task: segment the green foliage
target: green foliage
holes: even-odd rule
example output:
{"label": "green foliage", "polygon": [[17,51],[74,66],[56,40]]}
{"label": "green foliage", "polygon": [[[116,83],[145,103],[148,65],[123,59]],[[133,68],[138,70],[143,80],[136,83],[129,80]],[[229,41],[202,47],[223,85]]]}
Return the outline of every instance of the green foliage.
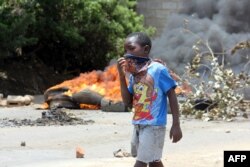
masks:
{"label": "green foliage", "polygon": [[21,53],[21,48],[28,45],[33,44],[37,41],[37,39],[32,37],[27,37],[27,34],[28,26],[34,23],[34,17],[25,11],[20,8],[21,3],[18,4],[11,1],[0,1],[0,45],[0,58],[2,58],[14,55],[20,55]]}
{"label": "green foliage", "polygon": [[[76,70],[83,71],[95,69],[103,69],[111,59],[120,56],[123,51],[123,40],[129,33],[137,31],[142,31],[151,35],[155,32],[153,27],[145,28],[143,25],[143,16],[139,16],[134,10],[136,4],[135,0],[52,0],[13,0],[9,1],[5,0],[1,5],[0,22],[0,40],[6,43],[1,50],[16,50],[18,47],[23,49],[24,54],[36,56],[47,64],[53,67],[60,72],[67,71],[72,71]],[[22,11],[18,17],[10,14],[17,8]],[[15,28],[19,30],[17,32]]]}

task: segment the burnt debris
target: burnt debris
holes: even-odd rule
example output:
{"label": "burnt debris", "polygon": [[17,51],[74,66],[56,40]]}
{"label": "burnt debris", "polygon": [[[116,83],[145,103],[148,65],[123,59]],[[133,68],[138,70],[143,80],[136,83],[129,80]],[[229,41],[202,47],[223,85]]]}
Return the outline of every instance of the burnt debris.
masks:
{"label": "burnt debris", "polygon": [[42,118],[37,118],[36,120],[26,119],[7,119],[9,118],[0,119],[0,127],[12,127],[31,126],[55,126],[74,125],[86,125],[95,122],[92,120],[83,120],[83,119],[78,117],[67,109],[63,108],[55,108],[50,110],[42,112],[41,117]]}

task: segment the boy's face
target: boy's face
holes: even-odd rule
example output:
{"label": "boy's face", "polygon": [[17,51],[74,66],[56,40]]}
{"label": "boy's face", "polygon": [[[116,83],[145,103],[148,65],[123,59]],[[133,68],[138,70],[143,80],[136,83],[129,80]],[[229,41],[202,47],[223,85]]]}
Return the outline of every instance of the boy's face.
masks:
{"label": "boy's face", "polygon": [[142,57],[148,57],[149,52],[148,48],[150,47],[148,45],[144,46],[141,46],[137,41],[137,37],[135,36],[131,36],[133,37],[128,37],[125,41],[124,47],[126,55],[127,54],[131,54],[135,56]]}

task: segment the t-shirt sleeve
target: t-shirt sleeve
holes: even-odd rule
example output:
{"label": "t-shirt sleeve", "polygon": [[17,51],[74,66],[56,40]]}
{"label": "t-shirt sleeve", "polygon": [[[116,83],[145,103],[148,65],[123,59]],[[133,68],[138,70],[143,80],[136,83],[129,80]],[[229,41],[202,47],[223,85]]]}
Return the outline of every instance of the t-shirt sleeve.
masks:
{"label": "t-shirt sleeve", "polygon": [[174,88],[175,89],[177,85],[176,81],[174,80],[173,79],[170,75],[167,69],[165,68],[161,70],[159,80],[159,86],[162,90],[162,91],[166,93],[172,88]]}
{"label": "t-shirt sleeve", "polygon": [[133,86],[134,80],[132,75],[131,74],[129,78],[128,90],[132,95],[133,93]]}

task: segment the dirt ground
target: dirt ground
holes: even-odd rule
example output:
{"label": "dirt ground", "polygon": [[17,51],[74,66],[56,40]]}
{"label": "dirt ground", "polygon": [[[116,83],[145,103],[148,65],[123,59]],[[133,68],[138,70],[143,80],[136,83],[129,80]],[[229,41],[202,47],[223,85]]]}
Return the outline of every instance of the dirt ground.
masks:
{"label": "dirt ground", "polygon": [[[103,112],[99,110],[71,110],[78,116],[85,120],[92,120],[95,122],[86,125],[62,126],[45,126],[5,127],[0,127],[0,167],[16,166],[21,167],[77,167],[124,167],[133,166],[135,159],[131,157],[115,158],[113,152],[121,149],[130,152],[130,137],[132,133],[132,127],[131,123],[132,113],[127,113]],[[234,122],[216,121],[206,122],[189,118],[181,118],[181,125],[183,133],[183,138],[179,143],[173,144],[168,137],[172,116],[168,115],[167,135],[165,141],[163,160],[164,165],[170,167],[223,167],[223,150],[250,150],[250,124],[249,119],[245,119],[237,118]],[[12,119],[16,118],[21,119],[35,119],[41,117],[42,110],[36,110],[34,105],[20,107],[0,108],[0,120],[7,118]],[[77,146],[83,147],[85,154],[85,158],[76,158],[75,151]],[[26,143],[26,146],[21,146],[22,141]]]}

